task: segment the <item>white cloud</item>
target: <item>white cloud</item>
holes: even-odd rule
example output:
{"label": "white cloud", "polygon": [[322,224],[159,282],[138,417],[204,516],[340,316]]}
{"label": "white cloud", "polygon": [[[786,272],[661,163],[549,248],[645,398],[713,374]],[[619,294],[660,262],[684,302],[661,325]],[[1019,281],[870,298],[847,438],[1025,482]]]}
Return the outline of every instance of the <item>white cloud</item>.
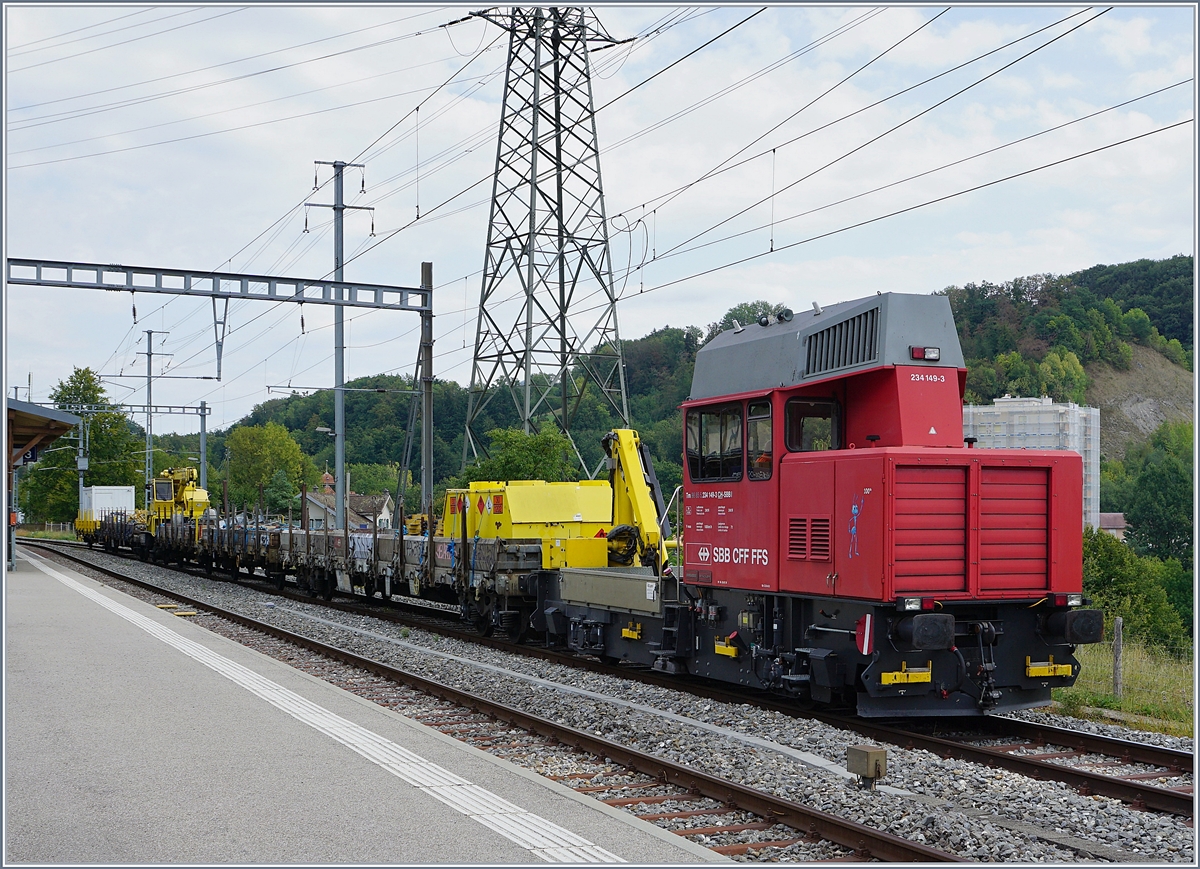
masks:
{"label": "white cloud", "polygon": [[[10,108],[182,73],[176,78],[9,114],[22,118],[200,85],[417,31],[423,36],[28,130],[11,121],[7,145],[12,151],[95,135],[111,139],[9,157],[8,166],[228,128],[416,90],[416,94],[183,142],[6,172],[6,255],[320,276],[332,267],[327,208],[311,210],[307,235],[301,211],[272,226],[301,200],[329,202],[329,189],[312,194],[313,160],[352,159],[500,31],[475,22],[440,32],[435,25],[464,15],[463,8],[268,6],[7,77]],[[635,240],[635,264],[644,238],[660,257],[630,277],[620,309],[622,335],[635,338],[663,325],[705,325],[745,298],[766,298],[800,308],[884,290],[927,292],[974,280],[993,280],[1191,250],[1194,156],[1191,126],[726,268],[727,263],[768,250],[770,202],[700,238],[702,242],[752,228],[745,236],[668,258],[667,249],[772,193],[770,154],[695,186],[669,204],[651,200],[707,172],[935,14],[933,8],[891,8],[741,89],[602,155],[608,214],[646,220]],[[1162,7],[1120,8],[786,191],[786,187],[1038,44],[1036,39],[840,122],[843,116],[1077,10],[1030,7],[957,7],[745,152],[743,158],[775,146],[775,239],[778,248],[1190,117],[1192,93],[1187,86],[1015,147],[794,220],[786,218],[1014,140],[1191,75],[1191,10]],[[75,366],[129,363],[142,328],[170,330],[166,349],[188,374],[213,374],[211,306],[139,296],[136,327],[127,294],[18,289],[8,292],[6,377],[21,384],[33,369],[37,399]],[[467,382],[491,185],[483,184],[346,266],[349,277],[393,284],[416,284],[421,261],[435,262],[437,374]],[[165,379],[154,386],[157,401],[215,404],[214,427],[228,425],[266,398],[269,384],[327,385],[332,381],[330,313],[305,305],[305,336],[298,310],[247,303],[231,307],[222,383]],[[870,11],[863,8],[774,7],[613,104],[597,116],[601,143],[607,148]],[[465,101],[452,102],[466,87],[445,90],[422,107],[420,200],[423,214],[491,171],[502,88],[498,77]],[[606,103],[751,13],[747,8],[706,9],[659,36],[594,56],[596,104]],[[358,196],[358,173],[348,176],[347,199],[376,206],[376,239],[364,214],[347,218],[347,251],[376,241],[414,217],[416,145],[408,119],[382,141],[396,145],[368,161],[366,196]],[[396,313],[356,314],[349,328],[348,376],[411,369],[416,351],[416,318]],[[9,46],[124,14],[127,7],[8,7]],[[672,14],[668,7],[601,7],[603,23],[620,39]],[[368,26],[371,30],[252,61],[242,58]],[[504,39],[469,69],[477,75],[504,64]],[[621,277],[629,239],[614,235],[613,266]],[[461,143],[480,129],[488,135],[464,156]],[[835,125],[785,146],[783,142],[836,120]],[[134,133],[136,127],[178,120],[180,124]],[[40,56],[68,55],[92,42]],[[236,107],[284,97],[252,110]]]}

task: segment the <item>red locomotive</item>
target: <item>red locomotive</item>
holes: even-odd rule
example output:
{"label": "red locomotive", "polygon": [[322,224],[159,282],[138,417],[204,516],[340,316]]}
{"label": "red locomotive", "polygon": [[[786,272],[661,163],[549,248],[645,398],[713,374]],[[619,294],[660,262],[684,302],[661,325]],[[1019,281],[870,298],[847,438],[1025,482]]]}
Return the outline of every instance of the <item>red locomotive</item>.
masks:
{"label": "red locomotive", "polygon": [[[1082,459],[1072,451],[976,450],[962,438],[962,400],[967,372],[946,297],[882,294],[793,316],[789,312],[724,332],[699,351],[685,416],[684,549],[682,581],[707,636],[696,633],[691,672],[788,691],[819,701],[851,703],[861,716],[978,714],[1047,704],[1053,687],[1071,685],[1079,672],[1073,646],[1102,639],[1103,613],[1082,608]],[[658,657],[659,669],[676,667],[669,656]]]}

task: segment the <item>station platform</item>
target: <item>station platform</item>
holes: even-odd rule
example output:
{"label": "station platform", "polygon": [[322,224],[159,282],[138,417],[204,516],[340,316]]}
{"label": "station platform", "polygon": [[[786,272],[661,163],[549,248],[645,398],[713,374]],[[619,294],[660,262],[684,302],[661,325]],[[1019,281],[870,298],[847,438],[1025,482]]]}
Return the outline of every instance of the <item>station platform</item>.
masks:
{"label": "station platform", "polygon": [[5,863],[489,864],[602,863],[672,864],[728,861],[715,853],[210,632],[18,546],[17,564],[5,581],[5,696],[6,806]]}

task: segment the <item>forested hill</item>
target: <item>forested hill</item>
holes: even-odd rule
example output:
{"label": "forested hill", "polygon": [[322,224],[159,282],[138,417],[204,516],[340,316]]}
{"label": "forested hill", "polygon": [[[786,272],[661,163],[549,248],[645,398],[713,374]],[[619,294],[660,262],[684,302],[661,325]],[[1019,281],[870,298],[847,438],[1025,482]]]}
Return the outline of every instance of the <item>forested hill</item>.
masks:
{"label": "forested hill", "polygon": [[[968,400],[981,404],[1001,395],[1049,395],[1083,404],[1090,377],[1085,369],[1104,363],[1103,370],[1128,370],[1133,357],[1131,345],[1143,345],[1189,371],[1192,366],[1192,256],[1178,256],[1163,260],[1098,266],[1069,275],[1036,275],[994,284],[985,281],[943,290],[951,302],[968,366]],[[682,444],[678,405],[689,392],[696,349],[732,321],[751,322],[776,305],[763,301],[742,303],[729,311],[722,321],[705,326],[663,327],[644,337],[623,342],[632,422],[650,447],[663,485],[679,481]],[[354,463],[402,462],[410,398],[406,393],[388,392],[347,392],[347,461]],[[237,425],[282,424],[319,467],[332,462],[332,439],[316,428],[333,426],[331,392],[266,401]],[[435,384],[435,479],[441,481],[460,471],[467,399],[466,386],[441,380]],[[599,460],[599,438],[614,422],[596,400],[579,408],[577,444],[590,464]],[[511,401],[493,400],[479,431],[515,426],[519,422]],[[366,389],[406,390],[412,387],[408,377],[380,376],[356,379],[349,386]],[[419,439],[413,450],[413,468],[418,467]]]}
{"label": "forested hill", "polygon": [[1193,257],[1178,256],[1159,261],[1144,260],[1115,266],[1098,266],[1063,277],[1047,274],[1017,278],[998,285],[987,282],[947,288],[968,369],[968,402],[985,403],[1005,394],[1025,396],[1047,394],[1056,400],[1083,403],[1088,380],[1083,368],[1100,361],[1120,370],[1129,369],[1132,359],[1131,342],[1152,348],[1179,366],[1192,370]]}

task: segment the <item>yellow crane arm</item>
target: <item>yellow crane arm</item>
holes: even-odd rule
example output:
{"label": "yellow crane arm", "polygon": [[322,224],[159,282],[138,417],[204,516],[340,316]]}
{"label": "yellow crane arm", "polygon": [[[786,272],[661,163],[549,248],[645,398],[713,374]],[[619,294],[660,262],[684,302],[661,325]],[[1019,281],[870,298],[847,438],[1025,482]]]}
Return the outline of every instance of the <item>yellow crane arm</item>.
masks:
{"label": "yellow crane arm", "polygon": [[631,429],[614,429],[601,441],[608,455],[613,497],[613,525],[627,524],[636,527],[647,552],[653,547],[660,569],[664,563],[663,530],[665,509],[648,453],[642,446],[637,432]]}

